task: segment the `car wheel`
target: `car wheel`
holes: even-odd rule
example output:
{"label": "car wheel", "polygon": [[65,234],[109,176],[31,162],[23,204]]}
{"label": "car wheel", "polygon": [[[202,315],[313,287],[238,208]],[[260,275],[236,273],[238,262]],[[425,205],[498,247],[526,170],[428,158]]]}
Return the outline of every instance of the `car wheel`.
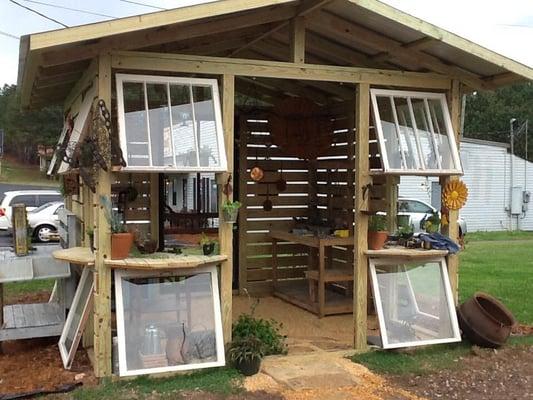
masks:
{"label": "car wheel", "polygon": [[34,232],[34,236],[37,241],[42,242],[48,242],[51,240],[49,235],[56,232],[56,230],[53,226],[49,225],[43,225],[38,227],[37,227]]}

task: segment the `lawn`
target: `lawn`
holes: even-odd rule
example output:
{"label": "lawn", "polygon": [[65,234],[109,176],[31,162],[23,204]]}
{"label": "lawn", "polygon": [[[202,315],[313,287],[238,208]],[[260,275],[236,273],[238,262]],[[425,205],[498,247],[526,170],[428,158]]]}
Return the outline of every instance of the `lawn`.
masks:
{"label": "lawn", "polygon": [[59,185],[57,181],[47,179],[45,175],[39,171],[39,165],[29,165],[16,162],[10,159],[3,159],[1,165],[0,182],[12,184],[47,186],[57,187]]}

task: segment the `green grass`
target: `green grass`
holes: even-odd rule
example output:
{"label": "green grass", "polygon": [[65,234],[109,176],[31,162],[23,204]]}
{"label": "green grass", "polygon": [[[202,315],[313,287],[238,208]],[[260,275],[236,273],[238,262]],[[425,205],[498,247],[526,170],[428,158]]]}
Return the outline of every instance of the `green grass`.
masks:
{"label": "green grass", "polygon": [[69,398],[80,400],[92,400],[111,399],[116,400],[127,399],[146,398],[148,395],[152,399],[166,398],[181,399],[180,392],[201,391],[217,393],[226,395],[242,391],[242,384],[243,378],[236,370],[228,368],[219,368],[201,371],[169,378],[158,378],[140,377],[133,380],[125,381],[111,382],[107,381],[96,387],[78,389],[69,395]]}
{"label": "green grass", "polygon": [[47,291],[51,292],[53,288],[54,284],[53,280],[47,279],[49,280],[35,280],[19,282],[11,283],[4,284],[4,294],[6,301],[9,301],[15,297],[24,295],[43,291]]}
{"label": "green grass", "polygon": [[460,302],[470,297],[477,291],[484,291],[500,299],[513,313],[520,322],[533,325],[533,302],[528,301],[533,291],[533,235],[531,242],[523,240],[473,241],[466,245],[466,250],[460,254],[459,285],[459,292]]}
{"label": "green grass", "polygon": [[12,160],[3,159],[1,165],[0,182],[12,184],[47,186],[55,187],[59,186],[58,182],[53,180],[48,180],[44,174],[39,171],[39,165],[27,165],[12,161]]}
{"label": "green grass", "polygon": [[[440,370],[454,368],[460,364],[460,359],[467,356],[471,353],[471,345],[467,342],[453,344],[439,345],[424,347],[408,352],[397,352],[385,350],[377,350],[355,355],[351,360],[364,365],[376,373],[400,375],[407,374],[415,374],[419,375],[426,374]],[[524,337],[511,337],[508,342],[507,346],[533,345],[533,336],[528,336]]]}
{"label": "green grass", "polygon": [[499,231],[497,232],[474,232],[466,234],[466,244],[473,242],[480,241],[500,241],[521,240],[525,240],[529,239],[533,240],[533,231]]}

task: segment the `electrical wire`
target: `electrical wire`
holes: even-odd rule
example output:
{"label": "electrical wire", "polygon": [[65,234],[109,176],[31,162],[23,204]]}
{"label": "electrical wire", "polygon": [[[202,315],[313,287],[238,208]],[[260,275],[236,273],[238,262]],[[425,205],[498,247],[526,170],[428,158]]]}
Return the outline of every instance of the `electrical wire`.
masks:
{"label": "electrical wire", "polygon": [[18,40],[21,38],[19,37],[6,32],[0,31],[0,35],[1,35],[11,38]]}
{"label": "electrical wire", "polygon": [[137,5],[151,8],[161,10],[166,10],[166,8],[164,8],[143,3],[130,0],[118,0],[122,2],[123,2]]}
{"label": "electrical wire", "polygon": [[21,4],[14,0],[7,0],[14,4],[29,11],[38,15],[53,22],[62,26],[66,28],[69,26],[48,16],[42,13],[31,8]]}
{"label": "electrical wire", "polygon": [[47,6],[55,8],[67,10],[97,16],[109,18],[117,18],[117,17],[105,14],[98,13],[86,10],[78,9],[64,6],[60,5],[43,2],[34,0],[23,0],[23,1],[36,4]]}

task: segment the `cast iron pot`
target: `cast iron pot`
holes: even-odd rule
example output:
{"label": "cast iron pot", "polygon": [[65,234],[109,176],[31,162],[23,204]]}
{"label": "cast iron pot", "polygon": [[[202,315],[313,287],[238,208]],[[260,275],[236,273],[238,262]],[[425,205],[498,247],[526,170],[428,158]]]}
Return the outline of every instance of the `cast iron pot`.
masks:
{"label": "cast iron pot", "polygon": [[499,301],[495,298],[485,293],[479,292],[459,306],[458,313],[458,318],[461,329],[466,337],[475,344],[485,347],[498,347],[504,344],[508,338],[514,325],[516,324],[516,320],[512,313]]}
{"label": "cast iron pot", "polygon": [[259,371],[261,363],[261,358],[252,358],[254,359],[239,361],[235,362],[235,368],[240,371],[243,375],[247,376],[251,376],[257,374]]}
{"label": "cast iron pot", "polygon": [[213,253],[215,245],[215,243],[208,243],[210,244],[204,244],[202,247],[204,256],[205,255],[209,255]]}

